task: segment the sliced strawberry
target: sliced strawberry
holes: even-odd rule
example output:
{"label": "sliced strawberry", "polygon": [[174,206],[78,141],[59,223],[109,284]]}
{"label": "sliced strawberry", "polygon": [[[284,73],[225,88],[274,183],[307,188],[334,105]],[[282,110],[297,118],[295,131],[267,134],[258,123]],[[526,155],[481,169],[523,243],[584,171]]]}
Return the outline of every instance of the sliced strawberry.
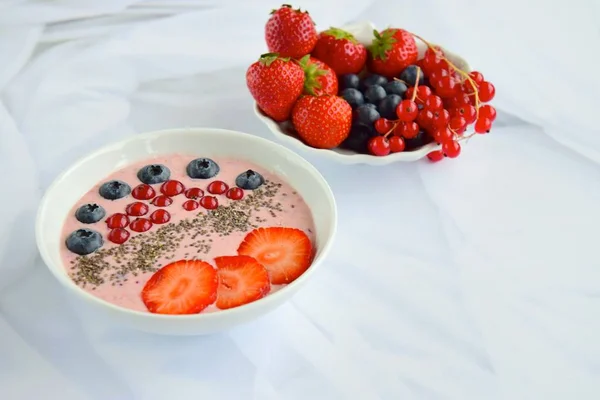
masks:
{"label": "sliced strawberry", "polygon": [[224,256],[215,258],[215,262],[218,268],[217,272],[219,280],[219,284],[217,292],[217,300],[216,304],[219,309],[226,309],[236,307],[249,303],[264,297],[270,290],[270,285],[269,276],[267,270],[253,258],[248,256],[238,255],[240,256]]}
{"label": "sliced strawberry", "polygon": [[312,257],[312,245],[310,240],[306,234],[301,230],[293,228],[275,227],[270,227],[266,228],[258,228],[250,232],[245,238],[238,248],[238,254],[250,256],[254,258],[268,270],[272,284],[279,284],[290,283],[296,279],[307,270],[311,263]]}
{"label": "sliced strawberry", "polygon": [[150,312],[161,314],[194,314],[200,312],[216,300],[218,281],[216,269],[208,263],[197,260],[181,260],[169,264],[157,271],[145,285],[141,294],[144,303]]}

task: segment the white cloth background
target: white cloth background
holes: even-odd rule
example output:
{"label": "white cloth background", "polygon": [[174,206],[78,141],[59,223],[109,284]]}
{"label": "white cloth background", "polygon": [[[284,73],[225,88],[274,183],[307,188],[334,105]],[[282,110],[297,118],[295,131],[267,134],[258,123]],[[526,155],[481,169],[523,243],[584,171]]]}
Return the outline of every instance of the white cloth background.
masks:
{"label": "white cloth background", "polygon": [[188,126],[216,126],[271,137],[253,116],[244,80],[245,69],[264,51],[263,28],[269,11],[281,3],[263,0],[151,2],[112,0],[4,1],[0,3],[0,366],[0,400],[62,399],[73,400],[254,399],[258,400],[417,399],[597,399],[600,395],[600,260],[597,249],[600,220],[600,129],[598,125],[600,42],[600,8],[598,1],[352,0],[312,0],[293,3],[309,10],[321,28],[361,19],[404,27],[456,50],[496,85],[499,117],[492,134],[470,140],[459,159],[382,167],[344,166],[309,157],[331,183],[340,209],[339,234],[330,257],[308,286],[284,306],[261,319],[222,334],[205,337],[172,338],[125,331],[80,310],[62,290],[37,255],[33,238],[34,214],[42,192],[62,169],[91,149],[125,136],[160,128]]}

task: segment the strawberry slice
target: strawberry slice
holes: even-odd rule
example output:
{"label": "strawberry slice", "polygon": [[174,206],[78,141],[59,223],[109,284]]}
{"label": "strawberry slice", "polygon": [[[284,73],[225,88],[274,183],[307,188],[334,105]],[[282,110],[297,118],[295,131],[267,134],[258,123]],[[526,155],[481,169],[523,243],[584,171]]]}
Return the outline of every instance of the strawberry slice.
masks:
{"label": "strawberry slice", "polygon": [[238,254],[243,255],[251,256],[266,268],[270,276],[270,280],[272,284],[284,284],[292,282],[308,269],[312,260],[312,245],[310,240],[306,234],[301,230],[293,228],[277,227],[270,227],[266,228],[258,228],[250,232],[245,238],[238,248]]}
{"label": "strawberry slice", "polygon": [[216,301],[218,281],[216,269],[208,263],[197,260],[181,260],[169,264],[157,271],[144,286],[141,295],[143,301],[150,312],[160,314],[197,314]]}
{"label": "strawberry slice", "polygon": [[267,270],[253,258],[248,256],[238,255],[240,256],[223,256],[215,258],[215,262],[218,268],[219,285],[217,291],[217,307],[221,309],[227,309],[243,305],[262,298],[267,295],[270,290],[270,285],[269,276]]}

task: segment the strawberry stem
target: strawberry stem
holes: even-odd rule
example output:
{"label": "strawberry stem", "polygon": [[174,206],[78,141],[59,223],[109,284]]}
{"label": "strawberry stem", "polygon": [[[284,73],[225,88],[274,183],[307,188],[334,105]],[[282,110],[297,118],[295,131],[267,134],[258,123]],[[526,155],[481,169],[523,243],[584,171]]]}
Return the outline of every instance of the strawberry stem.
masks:
{"label": "strawberry stem", "polygon": [[[414,102],[417,96],[418,83],[419,81],[421,69],[419,68],[417,68],[415,83],[413,87],[413,91],[411,101],[413,101]],[[423,100],[422,98],[421,100]]]}

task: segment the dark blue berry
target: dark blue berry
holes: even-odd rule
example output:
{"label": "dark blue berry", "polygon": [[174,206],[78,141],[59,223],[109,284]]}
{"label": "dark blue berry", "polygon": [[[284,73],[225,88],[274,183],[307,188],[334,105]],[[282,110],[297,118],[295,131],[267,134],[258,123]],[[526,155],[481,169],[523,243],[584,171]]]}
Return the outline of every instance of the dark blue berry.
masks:
{"label": "dark blue berry", "polygon": [[352,127],[348,137],[342,143],[339,147],[346,149],[351,150],[358,153],[368,153],[368,142],[370,138],[376,135],[373,130],[366,126],[361,124],[356,124],[352,126]]}
{"label": "dark blue berry", "polygon": [[156,184],[164,182],[170,179],[170,170],[165,166],[161,164],[153,164],[151,165],[147,165],[143,167],[138,171],[137,176],[140,181],[146,184]]}
{"label": "dark blue berry", "polygon": [[380,119],[380,115],[375,106],[371,104],[365,104],[356,108],[353,115],[353,119],[354,123],[360,123],[368,127],[372,127],[376,120]]}
{"label": "dark blue berry", "polygon": [[402,97],[396,94],[392,94],[387,96],[380,102],[378,107],[381,117],[392,120],[397,120],[396,109],[398,105],[402,100]]}
{"label": "dark blue berry", "polygon": [[212,159],[206,158],[198,158],[191,161],[187,166],[186,170],[189,177],[195,179],[208,179],[213,177],[217,175],[220,171],[220,167]]}
{"label": "dark blue berry", "polygon": [[387,78],[383,76],[375,74],[372,74],[363,79],[360,84],[361,88],[361,89],[365,90],[367,87],[375,85],[379,85],[381,86],[388,82]]}
{"label": "dark blue berry", "polygon": [[378,85],[372,85],[365,89],[364,94],[365,99],[368,103],[377,104],[383,99],[385,98],[387,94],[385,90],[382,86]]}
{"label": "dark blue berry", "polygon": [[400,95],[402,98],[407,90],[407,85],[400,81],[394,80],[387,83],[383,86],[385,90],[388,95],[393,94]]}
{"label": "dark blue berry", "polygon": [[249,190],[253,190],[258,188],[264,183],[264,179],[262,175],[252,170],[247,170],[236,177],[235,184],[239,187],[243,189]]}
{"label": "dark blue berry", "polygon": [[118,180],[111,180],[101,185],[99,189],[99,194],[104,198],[110,200],[116,200],[125,197],[131,193],[131,187],[126,183],[122,181]]}
{"label": "dark blue berry", "polygon": [[75,216],[78,221],[85,224],[89,224],[97,222],[104,218],[106,213],[104,208],[96,204],[85,204],[79,207],[75,213]]}
{"label": "dark blue berry", "polygon": [[69,235],[66,240],[66,247],[72,252],[79,255],[85,255],[90,254],[102,247],[104,242],[101,234],[95,231],[88,229],[78,229]]}
{"label": "dark blue berry", "polygon": [[364,99],[363,95],[359,90],[352,88],[346,88],[348,89],[344,89],[341,93],[341,97],[343,98],[349,103],[352,108],[355,108],[363,104],[364,104]]}
{"label": "dark blue berry", "polygon": [[340,77],[339,82],[340,86],[340,90],[349,89],[347,88],[359,89],[360,79],[357,74],[347,74]]}
{"label": "dark blue berry", "polygon": [[[414,86],[417,78],[417,72],[421,68],[416,65],[409,65],[403,70],[399,76],[399,78],[403,81],[409,86]],[[424,81],[424,75],[422,69],[419,73],[419,81],[417,86],[423,85]]]}
{"label": "dark blue berry", "polygon": [[426,132],[421,130],[417,135],[415,138],[409,139],[405,139],[405,150],[413,150],[421,147],[431,142],[433,140],[432,139]]}

